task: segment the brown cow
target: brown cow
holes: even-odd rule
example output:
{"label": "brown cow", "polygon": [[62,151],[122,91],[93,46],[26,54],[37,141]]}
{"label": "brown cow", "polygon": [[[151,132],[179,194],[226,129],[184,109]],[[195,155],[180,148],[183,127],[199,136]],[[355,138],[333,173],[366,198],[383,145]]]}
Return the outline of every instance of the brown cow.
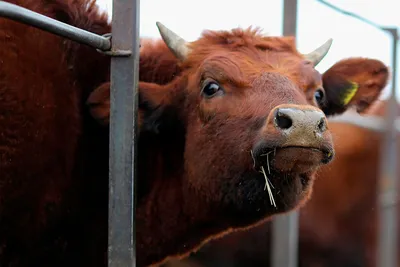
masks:
{"label": "brown cow", "polygon": [[[380,151],[382,134],[345,123],[330,122],[330,128],[334,137],[336,154],[335,159],[330,165],[322,167],[318,172],[317,179],[314,185],[312,197],[300,211],[299,240],[299,266],[316,267],[332,267],[336,266],[351,267],[376,267],[377,245],[377,184],[379,177]],[[191,260],[202,263],[208,267],[227,265],[226,262],[234,262],[228,266],[269,266],[270,225],[266,224],[248,231],[238,232],[227,236],[223,239],[211,242],[196,254]],[[382,117],[387,101],[378,101],[364,112],[364,114]],[[397,247],[400,248],[400,242]]]}
{"label": "brown cow", "polygon": [[[138,265],[143,266],[164,261],[169,256],[185,255],[210,239],[228,232],[232,229],[250,227],[278,213],[286,212],[304,204],[310,196],[316,168],[331,161],[334,153],[331,137],[323,111],[327,114],[339,113],[353,105],[359,107],[364,94],[361,89],[352,101],[347,101],[355,88],[342,83],[347,73],[326,72],[322,77],[314,68],[331,47],[329,41],[310,54],[303,55],[298,52],[291,37],[266,37],[254,29],[213,32],[205,32],[199,40],[189,44],[162,25],[158,24],[164,43],[143,43],[140,64],[140,122],[137,211],[137,247]],[[109,58],[85,46],[9,20],[1,19],[0,112],[0,219],[1,265],[16,266],[105,266],[102,253],[106,252],[107,236],[108,128],[108,101]],[[111,32],[106,15],[100,15],[93,1],[79,0],[9,0],[15,3],[67,23],[100,34]],[[379,60],[357,59],[344,65],[357,68],[356,74],[366,81],[380,79],[388,70]],[[266,176],[273,187],[274,207],[265,188]],[[374,73],[367,71],[369,64],[374,66]],[[376,96],[383,89],[376,85]],[[367,99],[367,106],[376,99]]]}

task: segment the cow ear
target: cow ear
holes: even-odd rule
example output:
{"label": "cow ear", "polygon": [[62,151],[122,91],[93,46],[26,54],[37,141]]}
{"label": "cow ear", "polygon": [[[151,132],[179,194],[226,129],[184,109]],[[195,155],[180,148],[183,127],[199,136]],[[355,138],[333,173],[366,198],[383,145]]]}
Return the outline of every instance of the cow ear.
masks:
{"label": "cow ear", "polygon": [[91,115],[100,125],[107,126],[109,125],[110,102],[110,83],[104,83],[94,90],[89,96],[86,102],[89,108],[89,111]]}
{"label": "cow ear", "polygon": [[[157,132],[158,134],[161,118],[161,117],[165,117],[165,111],[169,111],[170,114],[171,107],[169,107],[169,95],[170,90],[168,90],[167,85],[164,86],[156,84],[143,82],[139,82],[139,96],[138,119],[138,126],[140,131],[144,130]],[[90,113],[95,120],[100,124],[105,126],[109,126],[110,106],[110,83],[108,82],[101,85],[91,93],[86,102],[89,108]]]}
{"label": "cow ear", "polygon": [[164,85],[154,84],[156,83],[139,82],[139,98],[140,132],[149,132],[157,134],[173,129],[176,121],[178,121],[178,113],[176,108],[173,104],[174,102],[175,88],[173,83]]}
{"label": "cow ear", "polygon": [[326,115],[332,115],[344,113],[348,108],[354,107],[359,114],[364,111],[376,100],[377,100],[387,83],[389,75],[388,69],[381,61],[372,59],[362,58],[349,58],[338,62],[335,64],[323,74],[323,86],[325,90],[326,100],[323,109]]}

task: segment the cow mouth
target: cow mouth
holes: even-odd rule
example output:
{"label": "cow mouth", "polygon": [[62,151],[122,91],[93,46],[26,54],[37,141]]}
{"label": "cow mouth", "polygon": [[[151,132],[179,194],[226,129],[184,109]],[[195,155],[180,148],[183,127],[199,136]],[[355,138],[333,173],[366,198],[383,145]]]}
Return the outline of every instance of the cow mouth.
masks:
{"label": "cow mouth", "polygon": [[258,158],[257,163],[253,167],[262,174],[256,180],[264,179],[264,190],[267,197],[268,195],[270,204],[278,208],[276,203],[280,202],[285,203],[286,209],[292,208],[304,200],[312,184],[313,174],[319,166],[329,163],[333,159],[334,153],[333,149],[327,147],[323,148],[293,146],[279,147],[270,149],[261,154],[263,156]]}
{"label": "cow mouth", "polygon": [[333,149],[325,147],[324,148],[293,146],[287,146],[283,147],[277,147],[265,150],[254,164],[254,169],[267,169],[276,173],[292,173],[299,174],[311,172],[321,165],[329,163],[333,159],[334,155]]}
{"label": "cow mouth", "polygon": [[[284,147],[270,146],[265,146],[262,151],[250,150],[253,160],[252,165],[245,171],[237,175],[232,175],[233,179],[227,179],[222,189],[223,200],[220,202],[226,205],[226,216],[233,216],[237,225],[243,225],[250,223],[270,215],[288,211],[305,203],[311,191],[315,172],[318,167],[329,162],[333,157],[334,152],[327,142],[327,146],[317,147],[311,147],[289,146]],[[230,190],[233,186],[235,189],[235,197],[233,197]],[[242,215],[238,219],[238,212]],[[263,146],[255,146],[259,148]]]}

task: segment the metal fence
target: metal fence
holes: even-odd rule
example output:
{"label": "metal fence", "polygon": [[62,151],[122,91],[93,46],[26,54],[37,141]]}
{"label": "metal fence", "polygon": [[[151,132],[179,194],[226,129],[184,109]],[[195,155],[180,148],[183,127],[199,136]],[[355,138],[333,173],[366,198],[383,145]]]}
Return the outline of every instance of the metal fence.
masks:
{"label": "metal fence", "polygon": [[[137,138],[137,123],[138,91],[137,91],[139,60],[139,0],[113,0],[112,33],[102,36],[74,27],[23,8],[0,0],[0,16],[24,23],[41,29],[90,46],[112,57],[111,64],[110,159],[109,194],[108,267],[136,266],[135,195],[137,152],[136,154]],[[397,118],[397,103],[395,94],[397,66],[397,46],[398,34],[397,29],[383,29],[393,36],[392,79],[392,88],[385,120],[378,118],[361,118],[343,117],[331,120],[345,122],[376,131],[385,132],[385,142],[382,148],[380,174],[382,183],[379,190],[380,202],[379,255],[377,266],[395,267],[397,255],[397,214],[396,209],[397,189],[397,155],[396,136],[400,128],[400,122]],[[272,253],[271,262],[273,267],[297,267],[298,211],[285,215],[276,217],[273,223]],[[297,21],[297,0],[284,0],[284,35],[296,35]],[[384,180],[386,187],[382,186]]]}

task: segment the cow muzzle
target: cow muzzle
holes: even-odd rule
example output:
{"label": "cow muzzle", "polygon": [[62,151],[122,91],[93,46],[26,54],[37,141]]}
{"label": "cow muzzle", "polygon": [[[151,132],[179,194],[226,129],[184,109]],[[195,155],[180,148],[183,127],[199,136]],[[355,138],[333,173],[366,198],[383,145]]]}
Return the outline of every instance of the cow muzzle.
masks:
{"label": "cow muzzle", "polygon": [[[286,104],[275,107],[270,113],[266,123],[261,132],[260,141],[253,148],[256,165],[272,164],[275,169],[284,172],[293,172],[304,173],[309,171],[320,165],[329,163],[334,158],[334,152],[331,134],[328,129],[328,122],[323,112],[317,108],[309,105],[296,105]],[[266,159],[267,155],[269,159]]]}

